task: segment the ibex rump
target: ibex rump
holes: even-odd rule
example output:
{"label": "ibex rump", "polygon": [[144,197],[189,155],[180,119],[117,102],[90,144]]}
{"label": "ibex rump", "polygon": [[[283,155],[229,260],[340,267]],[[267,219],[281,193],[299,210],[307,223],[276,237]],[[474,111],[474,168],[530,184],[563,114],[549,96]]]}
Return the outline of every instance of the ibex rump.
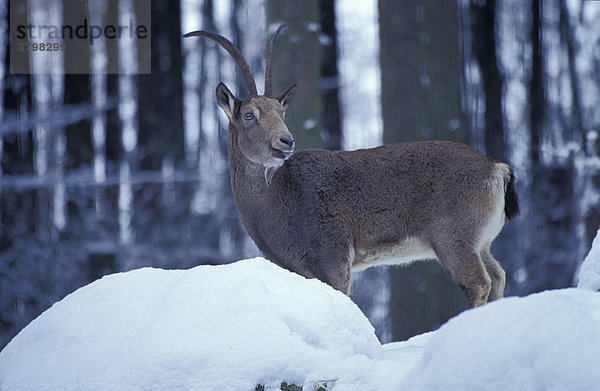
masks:
{"label": "ibex rump", "polygon": [[231,54],[241,71],[249,94],[245,100],[238,100],[222,82],[217,88],[217,102],[229,119],[229,154],[232,186],[236,204],[244,226],[265,256],[276,264],[307,277],[315,277],[345,293],[349,293],[352,270],[359,270],[381,264],[402,264],[421,259],[438,259],[465,293],[468,307],[474,307],[503,296],[506,274],[490,252],[490,245],[503,227],[505,216],[511,218],[519,212],[510,166],[486,157],[471,147],[456,142],[430,141],[399,144],[363,150],[334,152],[322,150],[305,150],[294,152],[294,140],[284,122],[286,108],[295,91],[295,85],[281,95],[273,97],[271,83],[273,46],[281,27],[275,34],[269,48],[265,79],[265,94],[259,97],[252,73],[241,53],[231,42],[221,36],[203,31],[195,31],[184,36],[203,36],[215,40]]}

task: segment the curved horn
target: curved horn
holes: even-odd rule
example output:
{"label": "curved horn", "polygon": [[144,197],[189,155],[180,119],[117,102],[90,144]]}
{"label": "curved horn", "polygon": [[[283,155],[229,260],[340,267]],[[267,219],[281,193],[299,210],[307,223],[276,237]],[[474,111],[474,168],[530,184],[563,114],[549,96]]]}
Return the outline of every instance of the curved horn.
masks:
{"label": "curved horn", "polygon": [[241,73],[247,89],[249,96],[257,96],[258,94],[252,70],[238,48],[234,46],[232,42],[220,35],[206,31],[198,30],[183,35],[183,37],[200,36],[209,38],[220,44],[232,57],[236,63]]}
{"label": "curved horn", "polygon": [[273,37],[269,46],[267,57],[266,67],[265,72],[265,84],[264,95],[271,98],[272,92],[272,65],[274,49],[275,44],[278,36],[281,31],[287,28],[287,25],[281,24],[277,29]]}

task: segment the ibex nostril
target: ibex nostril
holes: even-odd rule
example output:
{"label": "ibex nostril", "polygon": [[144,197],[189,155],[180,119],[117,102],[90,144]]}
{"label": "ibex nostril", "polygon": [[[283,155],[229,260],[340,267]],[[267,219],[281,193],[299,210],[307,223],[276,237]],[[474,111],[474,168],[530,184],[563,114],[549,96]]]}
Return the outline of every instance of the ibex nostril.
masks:
{"label": "ibex nostril", "polygon": [[286,145],[290,148],[293,148],[295,142],[294,139],[290,138],[282,137],[280,138],[280,142]]}

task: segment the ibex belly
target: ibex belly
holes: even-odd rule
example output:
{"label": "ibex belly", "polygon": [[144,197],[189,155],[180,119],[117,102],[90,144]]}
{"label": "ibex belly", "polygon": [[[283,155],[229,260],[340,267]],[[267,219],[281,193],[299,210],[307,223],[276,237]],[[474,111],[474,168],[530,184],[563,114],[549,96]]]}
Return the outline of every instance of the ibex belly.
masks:
{"label": "ibex belly", "polygon": [[436,255],[431,247],[419,238],[409,237],[396,244],[365,249],[365,248],[350,249],[350,258],[352,262],[352,271],[358,271],[363,270],[376,265],[394,265],[407,264],[414,261],[428,259],[436,259]]}

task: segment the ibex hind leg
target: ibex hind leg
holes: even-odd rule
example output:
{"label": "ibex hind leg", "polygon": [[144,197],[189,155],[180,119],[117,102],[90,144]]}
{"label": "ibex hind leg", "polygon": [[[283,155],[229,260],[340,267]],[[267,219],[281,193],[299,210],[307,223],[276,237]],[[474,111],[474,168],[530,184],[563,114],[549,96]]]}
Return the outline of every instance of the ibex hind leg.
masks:
{"label": "ibex hind leg", "polygon": [[440,244],[442,245],[434,245],[434,250],[438,259],[449,272],[454,281],[460,286],[465,295],[468,309],[487,303],[491,288],[491,280],[479,254],[472,249],[455,245]]}
{"label": "ibex hind leg", "polygon": [[489,244],[484,247],[480,253],[481,258],[492,281],[491,286],[490,294],[488,300],[491,301],[499,299],[503,297],[505,286],[506,281],[505,272],[502,268],[498,262],[492,255],[490,251],[490,246]]}

